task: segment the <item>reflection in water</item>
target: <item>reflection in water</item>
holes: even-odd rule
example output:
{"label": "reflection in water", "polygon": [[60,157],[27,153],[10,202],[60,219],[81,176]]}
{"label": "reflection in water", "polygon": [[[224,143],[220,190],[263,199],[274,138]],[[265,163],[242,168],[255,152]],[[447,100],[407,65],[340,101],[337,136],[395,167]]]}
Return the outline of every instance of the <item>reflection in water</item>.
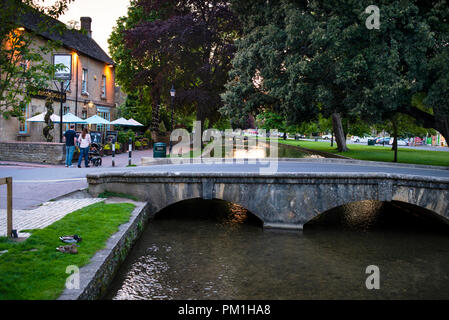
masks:
{"label": "reflection in water", "polygon": [[[329,212],[321,217],[322,226],[332,221],[344,226],[348,221],[351,229],[361,225],[363,230],[375,230],[367,232],[346,231],[340,228],[325,229],[316,221],[307,225],[303,233],[262,230],[260,221],[241,207],[220,201],[194,201],[180,203],[163,210],[156,219],[152,220],[123,265],[106,298],[111,299],[366,299],[449,298],[449,238],[446,233],[424,232],[419,228],[412,232],[402,232],[405,216],[410,226],[414,218],[404,210],[400,213],[397,204],[387,205],[376,202],[355,204],[353,214],[350,213],[350,206]],[[381,290],[367,290],[365,286],[365,268],[373,264],[379,266],[381,275]],[[398,230],[391,222],[401,218],[403,223]],[[391,225],[390,229],[382,228],[378,225]],[[422,221],[415,219],[415,223],[422,226]]]}

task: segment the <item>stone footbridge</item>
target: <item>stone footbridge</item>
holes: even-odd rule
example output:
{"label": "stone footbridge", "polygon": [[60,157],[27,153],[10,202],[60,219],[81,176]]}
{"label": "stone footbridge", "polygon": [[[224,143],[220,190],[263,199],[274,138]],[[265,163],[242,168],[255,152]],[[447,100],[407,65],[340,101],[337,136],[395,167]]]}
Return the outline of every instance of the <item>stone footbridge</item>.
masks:
{"label": "stone footbridge", "polygon": [[241,172],[178,172],[171,170],[164,172],[108,172],[88,175],[89,191],[94,197],[105,191],[125,193],[133,195],[149,203],[150,216],[170,205],[185,200],[198,198],[205,199],[219,199],[241,205],[263,221],[264,227],[275,228],[302,229],[304,224],[323,212],[342,205],[363,200],[399,201],[426,209],[427,214],[436,216],[446,223],[449,223],[449,177],[443,177],[372,172],[283,172],[267,175],[260,175],[254,172],[245,173]]}

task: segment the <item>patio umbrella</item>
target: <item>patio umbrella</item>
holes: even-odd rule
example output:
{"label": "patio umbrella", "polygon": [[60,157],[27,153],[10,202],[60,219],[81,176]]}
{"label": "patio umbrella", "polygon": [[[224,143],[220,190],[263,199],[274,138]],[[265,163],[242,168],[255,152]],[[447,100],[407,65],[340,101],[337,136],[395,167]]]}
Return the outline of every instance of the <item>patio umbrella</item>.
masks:
{"label": "patio umbrella", "polygon": [[124,117],[120,118],[111,122],[110,124],[114,125],[129,126],[134,126],[134,124],[128,120],[127,121]]}
{"label": "patio umbrella", "polygon": [[[35,116],[25,120],[28,122],[45,122],[45,113],[41,113],[41,114]],[[60,118],[58,115],[52,114],[50,117],[51,121],[54,122],[59,122]]]}
{"label": "patio umbrella", "polygon": [[93,124],[110,125],[111,123],[111,122],[97,115],[94,115],[85,120],[87,124]]}
{"label": "patio umbrella", "polygon": [[71,113],[66,113],[68,114],[63,115],[63,123],[78,123],[85,124],[88,123],[84,120],[76,116]]}
{"label": "patio umbrella", "polygon": [[132,122],[134,126],[142,126],[144,125],[140,123],[132,118],[128,120],[131,124]]}

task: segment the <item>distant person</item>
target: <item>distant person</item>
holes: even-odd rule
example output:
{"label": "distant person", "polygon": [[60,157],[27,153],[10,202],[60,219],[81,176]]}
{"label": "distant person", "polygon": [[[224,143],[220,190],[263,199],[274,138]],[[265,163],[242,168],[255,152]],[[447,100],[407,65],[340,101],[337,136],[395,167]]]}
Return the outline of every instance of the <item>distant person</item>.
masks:
{"label": "distant person", "polygon": [[89,167],[88,162],[88,155],[89,149],[91,142],[91,137],[89,133],[87,128],[84,128],[78,139],[79,139],[80,155],[79,154],[78,164],[78,168],[81,168],[81,162],[83,157],[84,157],[85,167]]}
{"label": "distant person", "polygon": [[71,123],[70,127],[71,128],[64,133],[64,138],[66,145],[66,157],[65,166],[68,167],[73,167],[72,162],[74,152],[76,143],[76,137],[75,126]]}

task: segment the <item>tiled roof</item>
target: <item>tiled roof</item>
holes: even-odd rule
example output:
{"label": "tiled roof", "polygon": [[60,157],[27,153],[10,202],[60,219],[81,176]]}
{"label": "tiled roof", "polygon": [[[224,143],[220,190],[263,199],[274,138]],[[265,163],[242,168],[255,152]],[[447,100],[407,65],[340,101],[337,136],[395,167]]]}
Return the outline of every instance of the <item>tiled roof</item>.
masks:
{"label": "tiled roof", "polygon": [[[61,41],[64,46],[95,59],[110,64],[114,64],[113,60],[104,51],[92,38],[78,30],[72,29],[67,29],[63,23],[53,18],[44,15],[33,9],[29,9],[19,19],[21,20],[21,24],[27,29],[37,33],[45,38],[56,41]],[[57,31],[50,32],[41,30],[48,28],[42,28],[43,20],[47,25],[50,24],[58,25],[61,32]]]}

